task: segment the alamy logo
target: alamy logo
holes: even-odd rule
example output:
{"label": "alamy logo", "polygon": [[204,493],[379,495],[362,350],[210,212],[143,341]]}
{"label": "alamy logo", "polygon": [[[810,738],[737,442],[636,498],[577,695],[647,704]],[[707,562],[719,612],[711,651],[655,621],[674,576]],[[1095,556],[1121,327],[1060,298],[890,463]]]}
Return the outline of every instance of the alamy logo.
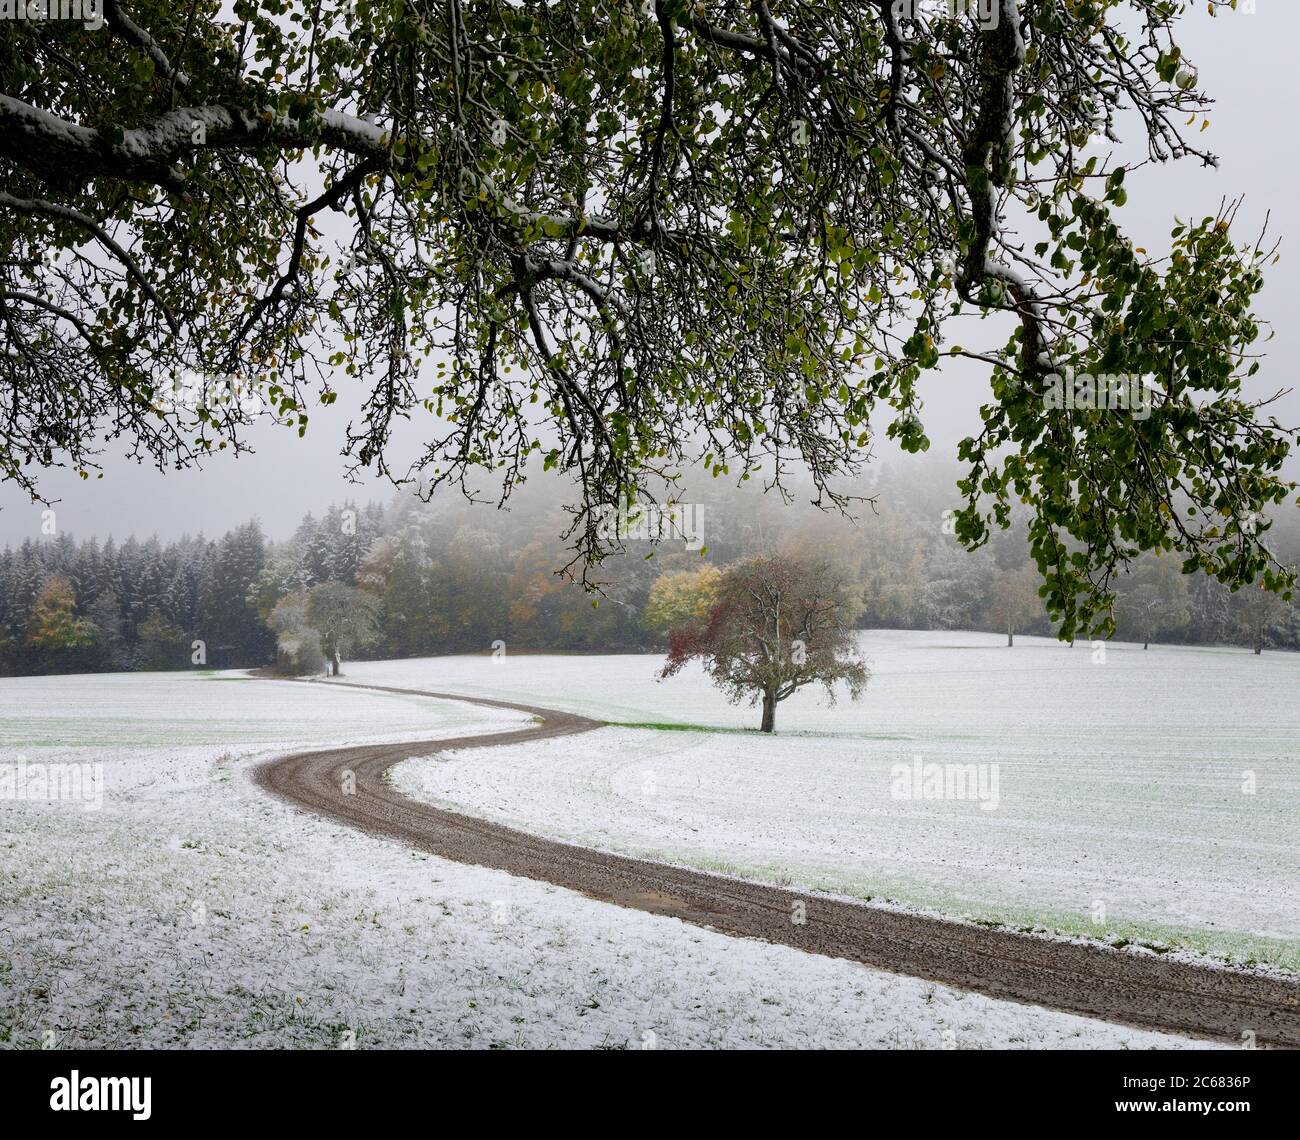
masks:
{"label": "alamy logo", "polygon": [[80,803],[86,811],[99,810],[103,803],[103,763],[32,763],[20,756],[16,761],[0,763],[0,800],[44,802],[61,802]]}
{"label": "alamy logo", "polygon": [[606,507],[598,523],[599,534],[606,540],[643,540],[653,542],[682,539],[688,551],[699,551],[703,545],[703,506],[699,504],[679,504],[663,507],[650,504],[633,509]]}
{"label": "alamy logo", "polygon": [[1067,366],[1064,376],[1055,372],[1046,377],[1047,387],[1043,395],[1043,407],[1050,410],[1081,410],[1126,411],[1138,420],[1145,420],[1150,416],[1152,408],[1151,394],[1159,390],[1153,382],[1134,374],[1101,374],[1077,373]]}
{"label": "alamy logo", "polygon": [[997,764],[924,763],[918,755],[911,765],[897,764],[891,768],[891,798],[898,800],[968,800],[978,802],[981,810],[995,810],[999,804],[999,768]]}
{"label": "alamy logo", "polygon": [[1002,0],[893,0],[891,10],[894,19],[942,18],[955,19],[961,16],[968,16],[974,19],[982,30],[992,30],[998,26]]}
{"label": "alamy logo", "polygon": [[73,1069],[68,1077],[58,1077],[51,1081],[50,1108],[55,1111],[130,1111],[134,1120],[149,1120],[151,1115],[151,1077],[81,1077],[78,1070]]}
{"label": "alamy logo", "polygon": [[247,415],[255,415],[272,406],[261,390],[266,378],[258,377],[242,377],[227,374],[173,373],[168,384],[165,380],[158,390],[159,402],[168,411],[175,413],[193,412],[203,409],[214,412],[237,410]]}
{"label": "alamy logo", "polygon": [[0,20],[15,22],[40,22],[54,20],[81,21],[88,30],[96,31],[103,27],[103,0],[0,0]]}

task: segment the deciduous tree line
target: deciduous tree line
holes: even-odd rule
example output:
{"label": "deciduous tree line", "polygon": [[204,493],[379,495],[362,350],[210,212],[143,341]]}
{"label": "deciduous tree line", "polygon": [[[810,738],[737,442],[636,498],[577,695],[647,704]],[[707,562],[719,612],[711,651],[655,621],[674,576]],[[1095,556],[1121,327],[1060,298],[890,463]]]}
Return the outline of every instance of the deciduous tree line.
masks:
{"label": "deciduous tree line", "polygon": [[[1027,567],[1024,533],[1016,526],[974,553],[964,550],[952,536],[950,474],[927,467],[927,472],[887,470],[854,490],[864,498],[855,521],[774,500],[751,482],[734,488],[712,480],[689,496],[697,508],[704,549],[690,552],[682,541],[626,540],[626,553],[603,563],[603,593],[594,596],[555,572],[564,562],[562,493],[534,481],[520,491],[512,510],[501,512],[442,495],[429,505],[407,497],[387,506],[346,503],[305,519],[289,539],[270,543],[254,521],[216,539],[75,541],[67,535],[25,542],[0,553],[0,668],[5,674],[268,665],[287,646],[286,666],[311,672],[333,657],[385,657],[487,651],[499,640],[511,651],[627,652],[666,648],[670,629],[708,616],[724,568],[754,556],[780,552],[829,561],[849,584],[857,626],[1052,634],[1037,594],[1039,580]],[[1293,607],[1253,586],[1235,592],[1199,573],[1184,577],[1175,558],[1146,555],[1117,583],[1116,635],[1127,640],[1300,649],[1300,621]],[[1287,513],[1267,535],[1270,545],[1285,564],[1300,560],[1300,529]]]}

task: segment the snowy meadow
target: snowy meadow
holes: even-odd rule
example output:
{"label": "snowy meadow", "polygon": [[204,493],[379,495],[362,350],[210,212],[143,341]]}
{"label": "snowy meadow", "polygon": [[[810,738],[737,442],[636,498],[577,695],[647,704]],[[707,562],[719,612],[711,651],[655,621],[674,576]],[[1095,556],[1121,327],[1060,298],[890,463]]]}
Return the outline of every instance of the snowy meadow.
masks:
{"label": "snowy meadow", "polygon": [[356,664],[351,679],[525,699],[636,727],[611,727],[579,738],[405,762],[393,776],[407,794],[549,836],[654,859],[962,917],[1109,941],[1208,953],[1228,960],[1300,968],[1300,656],[1234,650],[1060,643],[980,634],[869,632],[862,643],[875,671],[863,701],[827,706],[817,691],[804,691],[781,705],[775,737],[741,730],[756,723],[755,709],[728,705],[698,671],[656,683],[657,657],[504,656]]}
{"label": "snowy meadow", "polygon": [[[0,681],[0,745],[6,765],[102,765],[101,803],[0,799],[0,1047],[59,1048],[82,1046],[363,1048],[377,1046],[636,1048],[665,1047],[1147,1047],[1203,1044],[981,996],[756,941],[733,939],[666,918],[613,907],[552,886],[446,861],[324,820],[270,798],[247,778],[256,761],[304,747],[501,731],[520,724],[519,717],[450,702],[225,674],[113,674]],[[353,681],[387,671],[377,664],[351,668]],[[467,668],[450,661],[443,681]],[[417,664],[412,682],[433,683]]]}

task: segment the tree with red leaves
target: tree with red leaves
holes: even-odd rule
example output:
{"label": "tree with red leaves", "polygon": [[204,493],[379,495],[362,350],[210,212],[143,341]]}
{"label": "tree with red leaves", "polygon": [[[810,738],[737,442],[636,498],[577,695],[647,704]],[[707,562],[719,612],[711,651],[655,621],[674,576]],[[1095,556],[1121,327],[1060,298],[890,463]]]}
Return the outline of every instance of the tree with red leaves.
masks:
{"label": "tree with red leaves", "polygon": [[774,732],[776,705],[807,684],[820,683],[834,704],[837,682],[845,682],[852,700],[861,696],[870,674],[860,655],[851,622],[861,606],[847,577],[827,562],[813,562],[779,554],[751,558],[726,569],[719,584],[716,602],[704,619],[683,624],[669,631],[669,654],[659,678],[674,676],[691,660],[702,660],[706,672],[733,703],[762,701],[761,732]]}

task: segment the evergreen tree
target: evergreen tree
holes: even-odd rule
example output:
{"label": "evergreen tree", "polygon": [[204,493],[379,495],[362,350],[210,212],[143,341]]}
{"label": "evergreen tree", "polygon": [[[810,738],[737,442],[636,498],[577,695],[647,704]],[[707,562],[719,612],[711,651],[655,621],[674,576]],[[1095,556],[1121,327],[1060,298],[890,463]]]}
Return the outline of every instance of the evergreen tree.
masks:
{"label": "evergreen tree", "polygon": [[106,671],[116,671],[129,668],[131,662],[128,654],[122,618],[116,596],[110,589],[99,594],[89,609],[89,620],[94,629],[94,641],[96,652],[97,668]]}

